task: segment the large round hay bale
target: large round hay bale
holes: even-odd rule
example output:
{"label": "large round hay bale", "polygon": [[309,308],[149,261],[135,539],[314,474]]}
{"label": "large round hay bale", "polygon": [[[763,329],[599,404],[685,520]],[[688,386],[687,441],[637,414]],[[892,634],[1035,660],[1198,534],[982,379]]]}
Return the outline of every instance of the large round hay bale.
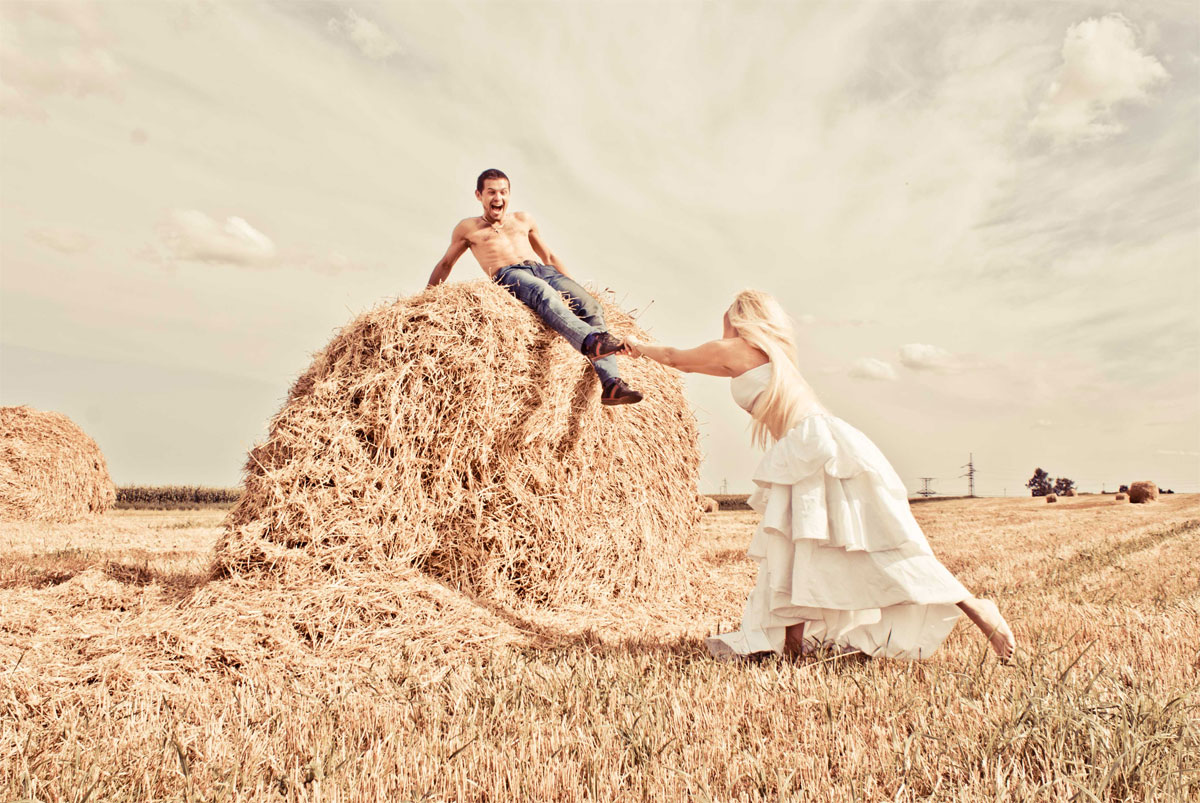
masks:
{"label": "large round hay bale", "polygon": [[[214,551],[217,574],[249,571],[353,573],[380,567],[412,566],[463,592],[507,602],[564,602],[642,594],[679,583],[685,568],[679,558],[698,524],[697,485],[700,458],[696,423],[676,373],[650,361],[617,357],[624,378],[647,397],[637,405],[602,407],[598,381],[588,362],[499,286],[483,281],[439,286],[364,313],[339,332],[292,387],[284,406],[270,424],[268,438],[251,451],[245,467],[244,493]],[[614,333],[644,335],[629,316],[601,298]]]}
{"label": "large round hay bale", "polygon": [[709,496],[700,496],[698,500],[702,512],[709,513],[718,512],[720,508],[718,501]]}
{"label": "large round hay bale", "polygon": [[1055,493],[1050,493],[1045,496],[1046,503],[1057,503],[1059,497]]}
{"label": "large round hay bale", "polygon": [[1132,504],[1144,503],[1156,500],[1158,496],[1158,487],[1154,482],[1148,481],[1132,482],[1129,487],[1129,499]]}
{"label": "large round hay bale", "polygon": [[115,503],[116,493],[103,455],[94,440],[65,415],[55,412],[44,412],[25,406],[0,407],[0,518],[14,520],[73,521],[89,515],[103,513]]}

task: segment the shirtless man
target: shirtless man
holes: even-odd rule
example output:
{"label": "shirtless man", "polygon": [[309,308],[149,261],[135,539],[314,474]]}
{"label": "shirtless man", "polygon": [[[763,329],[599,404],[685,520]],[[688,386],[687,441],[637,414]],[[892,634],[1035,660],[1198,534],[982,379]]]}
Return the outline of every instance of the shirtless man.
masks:
{"label": "shirtless man", "polygon": [[590,361],[602,384],[601,402],[605,405],[631,404],[642,400],[642,394],[626,385],[619,375],[614,355],[625,353],[625,343],[609,333],[599,303],[566,273],[561,263],[545,244],[532,216],[525,212],[509,212],[510,181],[503,172],[491,168],[479,175],[475,196],[483,206],[483,216],[461,220],[453,230],[450,245],[431,273],[428,287],[444,282],[459,258],[469,248],[486,274],[536,313],[545,323],[564,337]]}

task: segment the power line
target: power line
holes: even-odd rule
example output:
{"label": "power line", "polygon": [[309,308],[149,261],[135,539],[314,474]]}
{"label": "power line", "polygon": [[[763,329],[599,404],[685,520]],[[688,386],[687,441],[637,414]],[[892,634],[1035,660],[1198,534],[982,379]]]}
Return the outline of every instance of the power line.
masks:
{"label": "power line", "polygon": [[926,497],[939,493],[928,486],[930,482],[936,478],[932,477],[920,477],[924,484],[922,489],[916,492],[917,494]]}

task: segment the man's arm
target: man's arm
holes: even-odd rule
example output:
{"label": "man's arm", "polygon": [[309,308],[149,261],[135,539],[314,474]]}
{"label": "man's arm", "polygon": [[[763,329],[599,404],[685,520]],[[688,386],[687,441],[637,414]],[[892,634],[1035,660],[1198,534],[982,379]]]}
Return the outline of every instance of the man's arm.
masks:
{"label": "man's arm", "polygon": [[469,245],[466,235],[468,229],[461,221],[453,231],[450,245],[445,253],[435,266],[428,281],[427,287],[440,284],[447,279],[454,265],[467,249]]}
{"label": "man's arm", "polygon": [[531,246],[541,259],[544,264],[555,267],[562,275],[570,277],[570,275],[556,256],[549,249],[542,238],[536,222],[530,213],[522,213],[530,226],[528,238]]}

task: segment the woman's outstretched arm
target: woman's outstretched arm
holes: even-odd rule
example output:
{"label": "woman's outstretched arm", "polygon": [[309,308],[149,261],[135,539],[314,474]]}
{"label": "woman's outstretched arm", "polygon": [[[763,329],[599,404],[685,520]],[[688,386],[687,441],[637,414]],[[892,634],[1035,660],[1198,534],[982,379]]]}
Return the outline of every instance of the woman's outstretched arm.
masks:
{"label": "woman's outstretched arm", "polygon": [[631,356],[648,358],[667,366],[689,373],[698,373],[722,377],[736,376],[744,371],[745,356],[733,339],[724,339],[711,341],[690,349],[680,349],[667,346],[651,344],[628,337],[624,339],[631,352]]}

